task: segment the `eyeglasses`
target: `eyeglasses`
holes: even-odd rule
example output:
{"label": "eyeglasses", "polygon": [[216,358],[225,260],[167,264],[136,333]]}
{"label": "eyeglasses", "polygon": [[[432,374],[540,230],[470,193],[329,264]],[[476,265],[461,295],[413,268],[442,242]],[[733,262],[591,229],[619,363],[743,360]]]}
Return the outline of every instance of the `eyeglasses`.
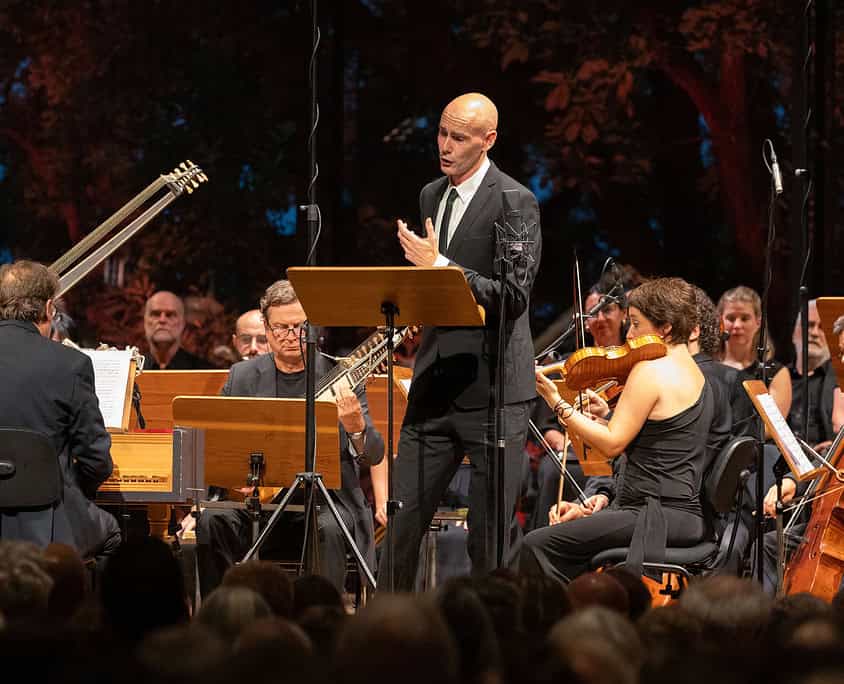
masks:
{"label": "eyeglasses", "polygon": [[251,345],[253,341],[259,345],[266,345],[268,340],[266,335],[250,335],[245,333],[243,334],[237,335],[237,339],[240,344],[245,345]]}
{"label": "eyeglasses", "polygon": [[283,340],[287,338],[292,333],[293,337],[302,336],[305,334],[305,329],[307,325],[307,321],[304,321],[295,325],[277,324],[270,326],[270,330],[276,338]]}

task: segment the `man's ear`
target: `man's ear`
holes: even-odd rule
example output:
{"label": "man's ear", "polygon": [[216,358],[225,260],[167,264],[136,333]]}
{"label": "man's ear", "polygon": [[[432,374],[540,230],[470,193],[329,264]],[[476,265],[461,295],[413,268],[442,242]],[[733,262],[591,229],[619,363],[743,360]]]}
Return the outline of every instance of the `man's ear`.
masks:
{"label": "man's ear", "polygon": [[51,298],[46,301],[45,306],[44,321],[51,324],[55,316],[56,312],[56,308],[54,302],[55,301]]}
{"label": "man's ear", "polygon": [[700,325],[695,325],[691,331],[689,337],[689,342],[694,342],[700,338]]}
{"label": "man's ear", "polygon": [[492,130],[487,132],[484,138],[484,151],[487,152],[493,147],[497,139],[497,130]]}

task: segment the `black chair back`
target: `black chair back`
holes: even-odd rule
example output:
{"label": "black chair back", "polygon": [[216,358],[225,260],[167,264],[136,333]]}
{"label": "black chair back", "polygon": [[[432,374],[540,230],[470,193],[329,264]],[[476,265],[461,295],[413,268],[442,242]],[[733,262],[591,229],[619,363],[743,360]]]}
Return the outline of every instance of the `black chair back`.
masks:
{"label": "black chair back", "polygon": [[62,482],[57,455],[51,442],[44,434],[30,430],[18,428],[0,428],[0,509],[13,510],[20,510],[51,507],[61,499],[62,491]]}
{"label": "black chair back", "polygon": [[735,504],[736,496],[741,480],[741,472],[750,467],[755,459],[757,442],[754,438],[747,436],[733,438],[716,457],[704,480],[704,494],[709,506],[716,512],[722,514],[728,514]]}

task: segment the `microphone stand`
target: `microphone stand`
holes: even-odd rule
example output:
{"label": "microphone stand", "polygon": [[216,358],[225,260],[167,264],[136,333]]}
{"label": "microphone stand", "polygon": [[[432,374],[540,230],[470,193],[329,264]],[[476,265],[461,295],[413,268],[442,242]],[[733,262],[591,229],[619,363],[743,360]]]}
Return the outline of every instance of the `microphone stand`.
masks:
{"label": "microphone stand", "polygon": [[[775,222],[774,218],[777,194],[777,190],[772,173],[767,240],[765,250],[759,338],[757,349],[757,363],[760,373],[760,378],[764,385],[768,386],[768,370],[766,360],[767,336],[768,299],[772,276],[771,272],[772,252],[775,235]],[[764,463],[765,425],[760,416],[757,415],[759,430],[756,458],[756,527],[755,531],[756,545],[756,580],[763,585],[764,537]]]}

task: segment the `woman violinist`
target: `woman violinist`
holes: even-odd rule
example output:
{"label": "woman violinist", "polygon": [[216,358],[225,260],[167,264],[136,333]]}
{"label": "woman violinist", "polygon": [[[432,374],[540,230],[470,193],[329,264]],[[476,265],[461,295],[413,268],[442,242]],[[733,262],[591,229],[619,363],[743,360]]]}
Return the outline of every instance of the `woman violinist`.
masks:
{"label": "woman violinist", "polygon": [[[551,457],[545,456],[539,463],[536,477],[537,497],[533,515],[529,521],[529,530],[555,523],[573,507],[580,505],[571,501],[563,501],[559,504],[560,467]],[[586,319],[585,327],[592,337],[595,345],[599,347],[620,346],[624,341],[624,330],[626,322],[626,300],[623,294],[607,304],[595,315]],[[543,402],[537,404],[534,410],[534,421],[543,432],[543,436],[556,451],[560,452],[568,447],[561,427],[550,408]],[[598,493],[601,484],[606,478],[585,478],[575,457],[569,446],[567,467],[579,485],[586,489],[586,495],[591,499]],[[599,283],[591,287],[584,303],[584,311],[591,311],[611,289],[612,283]],[[566,486],[565,499],[576,499]],[[594,498],[592,503],[601,501]]]}
{"label": "woman violinist", "polygon": [[707,439],[713,419],[714,405],[712,390],[685,345],[698,322],[693,287],[679,278],[660,278],[644,283],[628,295],[630,328],[628,338],[649,334],[660,336],[668,347],[666,356],[634,365],[617,406],[606,426],[590,419],[561,399],[554,384],[538,372],[537,389],[567,430],[578,433],[584,440],[612,457],[625,451],[628,459],[612,505],[590,515],[533,531],[525,537],[520,560],[523,571],[541,571],[568,580],[587,570],[591,558],[603,549],[630,545],[629,567],[636,573],[643,560],[662,561],[666,544],[691,547],[707,534],[700,499],[701,478],[707,461]]}

